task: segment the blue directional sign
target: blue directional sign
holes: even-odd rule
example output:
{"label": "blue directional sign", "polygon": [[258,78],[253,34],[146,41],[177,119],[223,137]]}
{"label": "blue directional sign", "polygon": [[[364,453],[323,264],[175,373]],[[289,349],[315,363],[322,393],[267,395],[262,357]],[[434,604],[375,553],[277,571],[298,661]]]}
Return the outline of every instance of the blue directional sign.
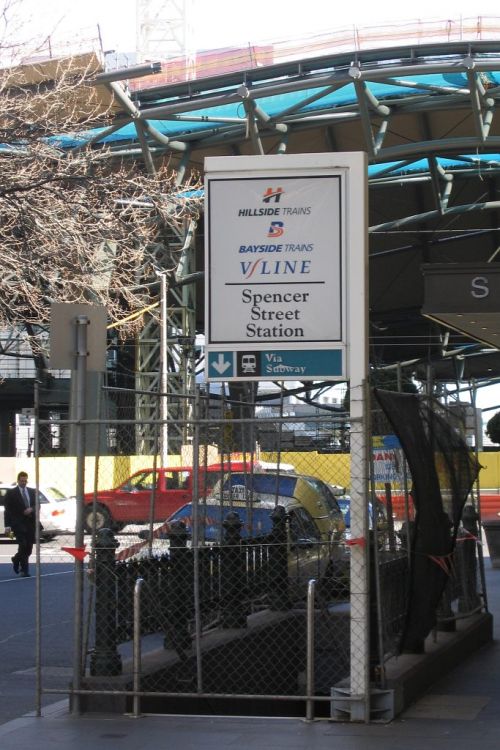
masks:
{"label": "blue directional sign", "polygon": [[235,374],[234,361],[234,352],[230,351],[226,352],[209,351],[208,356],[208,370],[207,375],[209,380],[226,380],[233,379]]}
{"label": "blue directional sign", "polygon": [[341,347],[337,349],[305,350],[283,350],[279,349],[265,350],[209,351],[208,358],[207,379],[214,381],[243,380],[300,380],[341,379],[344,374],[344,351]]}

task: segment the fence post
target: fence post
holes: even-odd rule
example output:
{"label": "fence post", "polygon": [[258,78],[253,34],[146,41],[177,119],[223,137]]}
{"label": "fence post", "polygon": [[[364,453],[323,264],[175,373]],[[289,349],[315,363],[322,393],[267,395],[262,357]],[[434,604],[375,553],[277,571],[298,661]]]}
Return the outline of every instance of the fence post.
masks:
{"label": "fence post", "polygon": [[291,605],[289,594],[288,565],[287,532],[287,515],[286,510],[282,505],[277,505],[270,516],[274,527],[269,535],[269,594],[272,609],[277,610],[289,609]]}
{"label": "fence post", "polygon": [[242,523],[238,513],[230,510],[223,522],[224,538],[220,551],[221,557],[221,623],[223,628],[244,628],[247,624],[246,614],[244,605],[245,585],[245,574],[241,544],[241,533]]}
{"label": "fence post", "polygon": [[116,599],[115,550],[119,544],[110,529],[104,528],[97,532],[94,548],[95,580],[95,645],[90,658],[90,675],[95,676],[113,676],[121,674],[122,667],[121,657],[117,650],[116,625]]}
{"label": "fence post", "polygon": [[191,637],[188,631],[188,625],[190,614],[192,610],[193,588],[192,550],[187,548],[188,533],[184,521],[175,521],[171,523],[168,534],[170,566],[169,566],[166,590],[167,600],[166,606],[167,616],[167,625],[164,643],[164,648],[169,648],[173,645],[176,650],[181,652],[192,645]]}

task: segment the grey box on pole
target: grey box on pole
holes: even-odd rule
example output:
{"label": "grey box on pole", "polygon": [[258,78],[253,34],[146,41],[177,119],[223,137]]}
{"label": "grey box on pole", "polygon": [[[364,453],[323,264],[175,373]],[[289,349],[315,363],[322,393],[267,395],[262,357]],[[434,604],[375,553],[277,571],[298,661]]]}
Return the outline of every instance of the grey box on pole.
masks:
{"label": "grey box on pole", "polygon": [[86,316],[89,321],[87,332],[87,344],[88,354],[86,362],[86,371],[104,371],[106,367],[106,336],[107,314],[105,306],[80,303],[52,303],[51,307],[50,328],[50,368],[55,369],[75,370],[76,366],[76,348],[75,319],[79,316]]}

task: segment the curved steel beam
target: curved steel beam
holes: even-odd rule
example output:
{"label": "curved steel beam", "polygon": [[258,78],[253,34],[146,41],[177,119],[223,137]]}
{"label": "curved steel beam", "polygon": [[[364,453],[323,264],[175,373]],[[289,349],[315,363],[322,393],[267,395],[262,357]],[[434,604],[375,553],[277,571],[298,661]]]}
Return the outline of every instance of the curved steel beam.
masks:
{"label": "curved steel beam", "polygon": [[442,218],[449,215],[463,214],[467,213],[487,211],[500,209],[500,201],[488,201],[488,202],[469,204],[447,208],[445,211],[435,210],[402,218],[397,220],[369,227],[369,232],[378,232],[391,230],[409,226],[416,223],[423,222],[438,218]]}

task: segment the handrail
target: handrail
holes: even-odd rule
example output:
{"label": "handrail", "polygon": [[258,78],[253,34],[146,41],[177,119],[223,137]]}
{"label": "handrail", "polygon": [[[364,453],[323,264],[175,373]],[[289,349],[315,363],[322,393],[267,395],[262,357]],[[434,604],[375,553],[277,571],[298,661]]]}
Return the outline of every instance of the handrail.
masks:
{"label": "handrail", "polygon": [[314,684],[315,680],[314,659],[315,627],[315,592],[316,580],[312,579],[308,582],[307,597],[307,610],[306,619],[307,619],[306,632],[306,720],[311,722],[314,718]]}

